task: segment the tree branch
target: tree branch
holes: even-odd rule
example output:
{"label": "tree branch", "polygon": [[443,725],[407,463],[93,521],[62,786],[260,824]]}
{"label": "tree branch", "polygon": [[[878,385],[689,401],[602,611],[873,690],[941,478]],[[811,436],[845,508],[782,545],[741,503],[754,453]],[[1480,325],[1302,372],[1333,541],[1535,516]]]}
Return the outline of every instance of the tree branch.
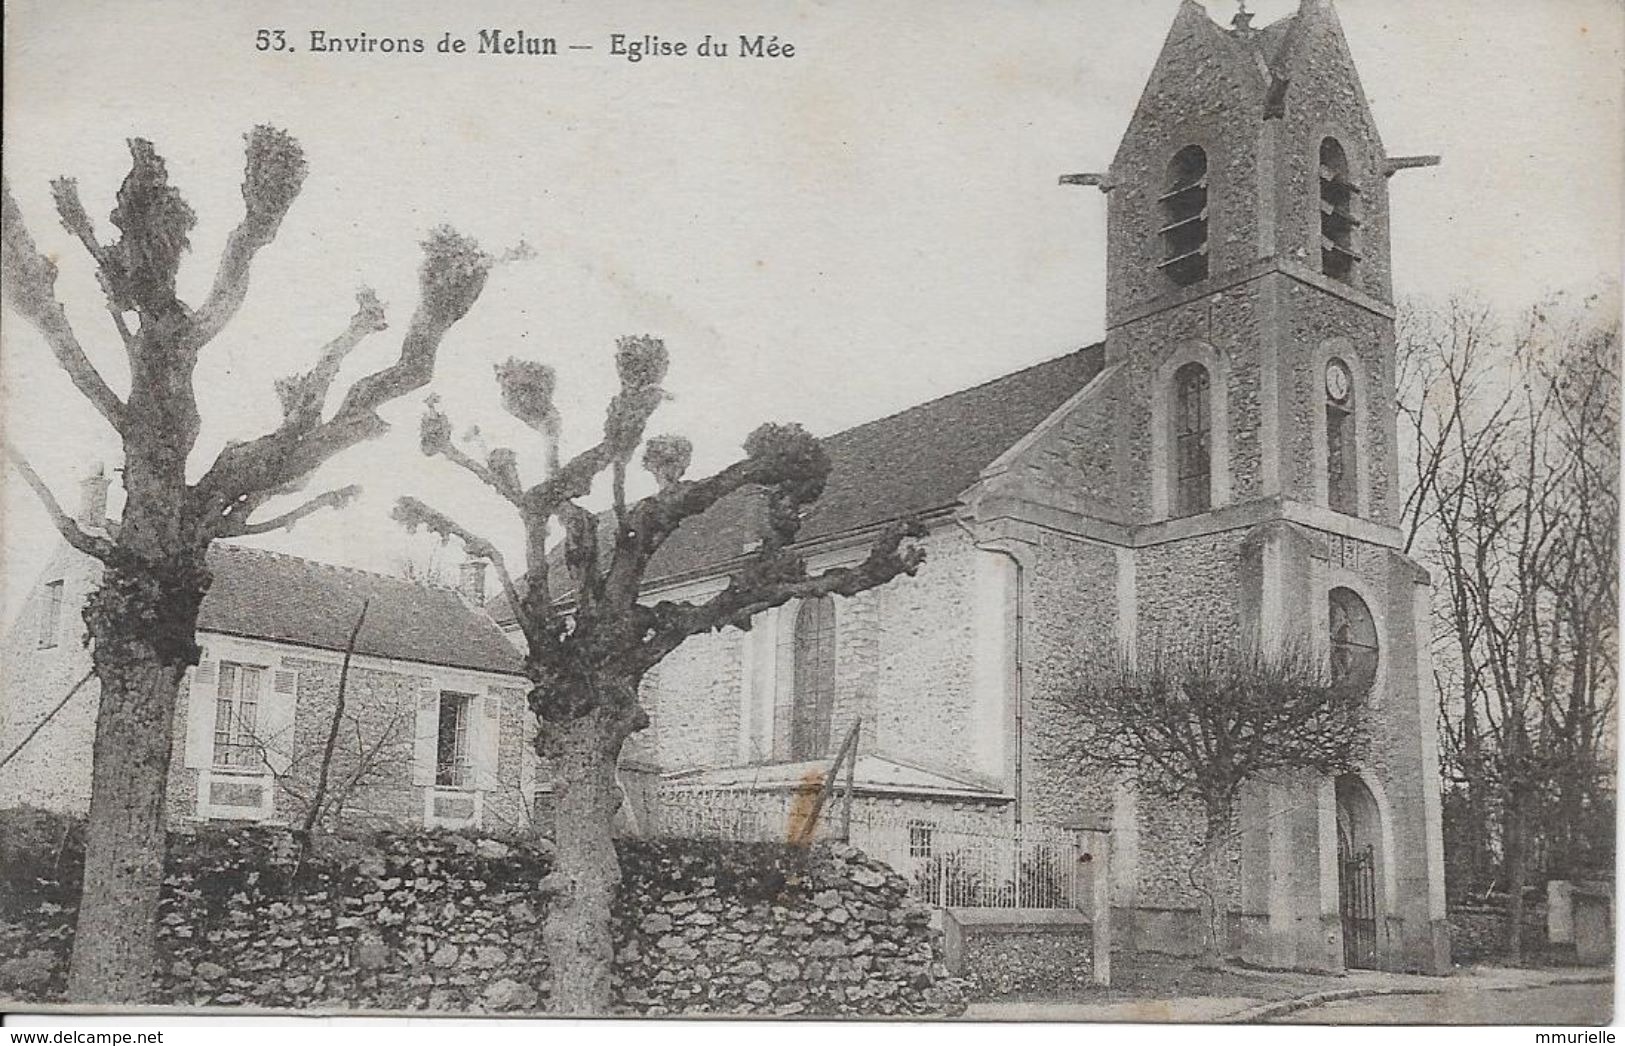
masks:
{"label": "tree branch", "polygon": [[258,251],[273,241],[281,222],[300,191],[308,169],[300,146],[287,132],[261,124],[246,135],[245,166],[242,190],[246,213],[227,240],[210,293],[191,319],[187,345],[194,351],[211,341],[229,322],[245,299],[248,288],[251,264]]}
{"label": "tree branch", "polygon": [[518,482],[517,467],[512,451],[500,447],[491,453],[489,465],[479,462],[458,447],[453,440],[451,420],[438,408],[437,397],[431,396],[426,404],[427,410],[420,423],[420,449],[425,456],[442,456],[470,473],[517,507],[523,504],[523,492]]}
{"label": "tree branch", "polygon": [[308,431],[321,421],[330,388],[344,360],[369,334],[387,329],[384,307],[373,290],[364,286],[356,293],[357,308],[344,331],[324,347],[317,363],[310,371],[277,379],[275,387],[284,415],[284,425],[294,429]]}
{"label": "tree branch", "polygon": [[927,530],[916,520],[891,525],[879,536],[863,562],[853,567],[835,567],[809,577],[802,557],[786,552],[759,558],[731,577],[728,586],[703,604],[664,601],[648,609],[646,636],[638,653],[641,667],[653,666],[691,635],[731,626],[747,630],[754,615],[796,599],[810,599],[830,595],[850,596],[886,583],[900,575],[914,575],[925,558],[925,551],[916,546],[902,548],[904,538],[922,538]]}
{"label": "tree branch", "polygon": [[556,375],[552,368],[538,362],[511,358],[495,367],[503,409],[542,436],[544,444],[544,476],[551,476],[559,470],[559,445],[561,420],[555,404]]}
{"label": "tree branch", "polygon": [[28,231],[7,182],[3,184],[3,233],[0,237],[0,282],[6,303],[41,333],[59,364],[79,391],[89,400],[116,431],[125,433],[127,406],[109,387],[83,350],[55,293],[56,265],[39,253]]}
{"label": "tree branch", "polygon": [[7,441],[0,441],[0,448],[39,499],[59,533],[74,548],[104,562],[110,562],[115,552],[115,545],[107,539],[85,532],[73,518],[61,508],[60,504],[23,454]]}
{"label": "tree branch", "polygon": [[116,299],[107,250],[100,243],[90,219],[79,197],[76,182],[73,178],[62,177],[52,181],[53,196],[61,224],[80,241],[96,265],[97,280],[104,293],[108,313],[127,350],[134,350],[135,340]]}
{"label": "tree branch", "polygon": [[224,519],[228,522],[216,532],[219,537],[244,536],[262,534],[278,530],[290,530],[300,520],[325,508],[342,508],[362,493],[361,485],[352,484],[325,493],[308,501],[296,508],[263,522],[251,523],[235,520],[229,513]]}
{"label": "tree branch", "polygon": [[643,432],[652,413],[667,396],[661,385],[670,362],[663,341],[646,335],[619,338],[615,357],[621,387],[607,408],[602,441],[559,466],[557,462],[555,428],[558,422],[552,405],[553,377],[550,368],[511,360],[497,371],[505,408],[548,438],[549,469],[543,481],[526,491],[523,510],[541,517],[553,517],[565,503],[588,495],[598,473],[629,461],[643,437]]}
{"label": "tree branch", "polygon": [[397,500],[391,516],[412,534],[420,527],[440,536],[443,541],[452,538],[460,540],[467,554],[490,562],[495,569],[505,596],[517,612],[520,600],[515,583],[507,568],[505,559],[493,543],[469,530],[449,517],[414,497],[404,497]]}
{"label": "tree branch", "polygon": [[425,255],[419,278],[421,299],[404,336],[397,361],[355,381],[333,417],[305,428],[286,423],[258,439],[225,447],[194,489],[204,512],[221,510],[247,493],[278,488],[310,472],[338,452],[385,431],[389,425],[375,412],[379,406],[427,384],[431,377],[436,353],[447,330],[466,314],[483,289],[493,258],[479,249],[477,243],[441,226],[424,242]]}

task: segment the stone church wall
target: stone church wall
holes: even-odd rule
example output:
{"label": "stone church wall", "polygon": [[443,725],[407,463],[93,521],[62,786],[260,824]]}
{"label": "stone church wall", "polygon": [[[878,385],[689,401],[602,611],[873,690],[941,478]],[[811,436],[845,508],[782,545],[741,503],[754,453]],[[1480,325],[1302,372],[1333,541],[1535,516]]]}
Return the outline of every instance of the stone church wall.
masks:
{"label": "stone church wall", "polygon": [[1387,180],[1383,173],[1381,143],[1333,11],[1328,7],[1300,12],[1299,40],[1284,76],[1290,81],[1275,161],[1283,253],[1289,253],[1319,271],[1318,163],[1320,142],[1328,135],[1337,138],[1347,157],[1350,175],[1360,189],[1359,214],[1362,221],[1356,246],[1362,258],[1354,274],[1356,289],[1384,301],[1391,299]]}
{"label": "stone church wall", "polygon": [[[1214,395],[1213,410],[1224,409],[1228,435],[1228,461],[1213,461],[1214,468],[1228,468],[1230,504],[1258,497],[1263,491],[1263,456],[1274,449],[1263,446],[1260,433],[1264,394],[1260,366],[1261,345],[1272,335],[1267,319],[1272,305],[1257,282],[1227,289],[1183,306],[1161,311],[1112,329],[1108,337],[1108,359],[1124,361],[1111,398],[1111,410],[1098,421],[1124,443],[1120,482],[1136,520],[1152,520],[1152,477],[1166,481],[1166,462],[1156,462],[1152,426],[1157,420],[1147,406],[1170,391],[1156,388],[1158,382],[1171,383],[1172,375],[1164,373],[1163,364],[1181,346],[1194,342],[1210,346],[1224,364],[1223,398]],[[1172,449],[1163,450],[1171,461]]]}
{"label": "stone church wall", "polygon": [[1026,751],[1024,791],[1027,818],[1039,822],[1060,825],[1080,817],[1101,817],[1112,810],[1112,783],[1102,775],[1080,771],[1064,757],[1063,746],[1073,731],[1066,695],[1069,688],[1076,686],[1092,659],[1110,656],[1117,645],[1117,553],[1111,547],[1043,531],[1027,578],[1030,618],[1027,623],[1026,674],[1028,705],[1023,731]]}
{"label": "stone church wall", "polygon": [[878,754],[939,772],[961,776],[974,771],[977,746],[989,740],[978,736],[973,663],[977,606],[976,563],[977,551],[970,537],[955,525],[935,531],[925,543],[927,560],[914,578],[900,578],[874,593],[879,605],[875,621],[879,673],[873,750]]}
{"label": "stone church wall", "polygon": [[[973,663],[977,606],[976,556],[983,555],[957,525],[938,529],[923,541],[929,558],[916,577],[898,579],[879,590],[835,600],[836,686],[830,745],[838,745],[856,715],[864,716],[862,751],[949,775],[966,775],[985,762],[978,747],[995,741],[978,732]],[[757,641],[756,652],[773,659],[778,678],[768,724],[753,724],[750,748],[759,762],[787,759],[793,605],[762,616],[752,629],[769,629],[770,643],[731,629],[691,637],[647,678],[643,696],[653,724],[637,754],[666,770],[732,766],[741,763],[740,728],[744,704],[752,688],[744,644]]]}
{"label": "stone church wall", "polygon": [[1230,42],[1200,8],[1185,7],[1178,16],[1112,166],[1113,188],[1108,221],[1108,322],[1119,322],[1130,308],[1169,291],[1171,286],[1156,265],[1161,260],[1159,230],[1163,220],[1156,199],[1165,183],[1167,166],[1174,153],[1187,144],[1199,144],[1208,155],[1211,273],[1242,266],[1256,258],[1256,215],[1257,155],[1242,143],[1256,142],[1264,92],[1252,58]]}
{"label": "stone church wall", "polygon": [[1347,339],[1347,346],[1336,351],[1354,356],[1348,360],[1356,376],[1357,445],[1366,499],[1364,517],[1390,526],[1396,523],[1398,506],[1390,500],[1396,485],[1395,419],[1391,408],[1395,377],[1392,371],[1395,347],[1391,320],[1295,280],[1277,277],[1282,301],[1279,337],[1282,378],[1282,445],[1279,449],[1283,494],[1308,503],[1318,502],[1314,475],[1325,466],[1313,434],[1325,426],[1325,363],[1330,339]]}
{"label": "stone church wall", "polygon": [[1242,590],[1242,547],[1246,531],[1237,529],[1136,549],[1137,635],[1142,652],[1205,632],[1217,640],[1241,635],[1247,623],[1242,620],[1242,604],[1237,594]]}
{"label": "stone church wall", "polygon": [[738,728],[744,698],[743,665],[745,634],[733,628],[692,637],[670,654],[646,680],[642,696],[651,720],[642,754],[664,769],[684,769],[699,766],[727,766],[737,763]]}

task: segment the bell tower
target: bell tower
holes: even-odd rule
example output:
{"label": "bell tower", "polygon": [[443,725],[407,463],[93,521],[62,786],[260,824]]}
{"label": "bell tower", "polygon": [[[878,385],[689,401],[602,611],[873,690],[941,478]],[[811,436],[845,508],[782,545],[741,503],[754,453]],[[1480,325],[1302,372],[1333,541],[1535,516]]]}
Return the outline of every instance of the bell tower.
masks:
{"label": "bell tower", "polygon": [[1108,194],[1107,357],[1169,360],[1148,374],[1139,408],[1156,426],[1149,439],[1150,477],[1137,498],[1137,522],[1151,522],[1216,510],[1230,504],[1269,497],[1385,526],[1396,522],[1393,388],[1394,348],[1387,178],[1398,169],[1436,162],[1436,157],[1387,157],[1331,0],[1303,0],[1295,14],[1260,28],[1243,8],[1223,27],[1195,0],[1183,1],[1107,174],[1065,176],[1063,183],[1097,185]]}
{"label": "bell tower", "polygon": [[[1075,503],[1101,539],[1117,543],[1117,635],[1144,655],[1197,633],[1271,651],[1307,648],[1333,676],[1363,688],[1371,751],[1357,771],[1334,780],[1307,773],[1249,782],[1237,802],[1238,845],[1231,913],[1246,932],[1237,946],[1252,961],[1279,967],[1448,970],[1436,717],[1428,650],[1429,577],[1401,551],[1396,445],[1394,299],[1390,263],[1388,178],[1400,170],[1437,163],[1437,157],[1390,157],[1382,143],[1331,0],[1302,0],[1291,16],[1257,27],[1244,6],[1223,26],[1196,0],[1183,0],[1108,171],[1062,177],[1062,183],[1094,185],[1107,194],[1106,363],[1077,422]],[[1136,821],[1138,860],[1151,862],[1167,830]],[[1113,902],[1133,908],[1135,886]],[[1349,897],[1366,897],[1365,909],[1350,910]],[[1142,818],[1125,798],[1123,819]]]}

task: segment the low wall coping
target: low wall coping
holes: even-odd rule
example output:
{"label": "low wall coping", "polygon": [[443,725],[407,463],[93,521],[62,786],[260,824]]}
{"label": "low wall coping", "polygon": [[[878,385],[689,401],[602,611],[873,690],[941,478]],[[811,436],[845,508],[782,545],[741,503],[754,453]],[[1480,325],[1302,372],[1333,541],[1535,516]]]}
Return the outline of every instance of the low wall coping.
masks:
{"label": "low wall coping", "polygon": [[1030,909],[964,908],[948,908],[945,915],[961,926],[994,932],[1020,932],[1045,928],[1091,928],[1092,921],[1086,913],[1075,909]]}

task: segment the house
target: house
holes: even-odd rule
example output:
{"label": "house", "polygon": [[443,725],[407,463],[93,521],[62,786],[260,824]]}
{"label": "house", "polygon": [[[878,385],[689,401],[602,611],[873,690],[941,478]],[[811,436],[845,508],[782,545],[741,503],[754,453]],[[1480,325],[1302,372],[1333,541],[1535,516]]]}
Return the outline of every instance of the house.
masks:
{"label": "house", "polygon": [[[1200,926],[1187,870],[1201,840],[1202,814],[1188,805],[1141,801],[1133,782],[1080,774],[1059,753],[1071,729],[1061,700],[1092,653],[1120,646],[1149,650],[1193,631],[1274,645],[1306,641],[1365,686],[1372,744],[1362,771],[1333,779],[1304,774],[1253,784],[1242,797],[1221,900],[1231,952],[1272,967],[1448,970],[1437,750],[1428,646],[1429,575],[1401,551],[1396,445],[1394,308],[1390,274],[1388,175],[1416,163],[1387,157],[1330,0],[1304,0],[1294,15],[1258,28],[1244,11],[1226,28],[1189,0],[1180,8],[1109,171],[1067,179],[1104,190],[1108,209],[1107,328],[1102,342],[826,439],[834,469],[798,540],[813,570],[858,561],[882,525],[909,514],[926,522],[928,561],[918,575],[854,597],[793,603],[757,616],[751,629],[694,636],[646,677],[643,696],[653,724],[628,745],[652,816],[699,824],[767,823],[824,773],[853,723],[860,723],[852,798],[859,823],[889,818],[902,834],[896,858],[943,878],[980,860],[977,839],[1024,839],[1076,825],[1111,826],[1110,891],[1120,933],[1138,947],[1193,948]],[[718,590],[756,539],[761,503],[742,491],[685,524],[651,564],[647,598],[698,600]],[[512,632],[511,613],[497,600],[492,611]]]}
{"label": "house", "polygon": [[[483,571],[464,567],[463,592],[219,542],[207,556],[214,580],[201,608],[198,639],[204,654],[181,683],[168,792],[170,826],[220,819],[298,823],[309,808],[335,717],[344,649],[364,604],[367,612],[355,642],[324,803],[350,822],[527,828],[535,785],[534,727],[519,657],[483,610]],[[77,812],[88,809],[97,688],[94,677],[54,715],[50,711],[91,666],[78,611],[100,575],[101,563],[62,544],[4,639],[0,683],[0,752],[9,752],[43,720],[46,726],[0,771],[0,804],[27,803]],[[98,473],[85,480],[79,522],[87,528],[104,527],[108,479]]]}

